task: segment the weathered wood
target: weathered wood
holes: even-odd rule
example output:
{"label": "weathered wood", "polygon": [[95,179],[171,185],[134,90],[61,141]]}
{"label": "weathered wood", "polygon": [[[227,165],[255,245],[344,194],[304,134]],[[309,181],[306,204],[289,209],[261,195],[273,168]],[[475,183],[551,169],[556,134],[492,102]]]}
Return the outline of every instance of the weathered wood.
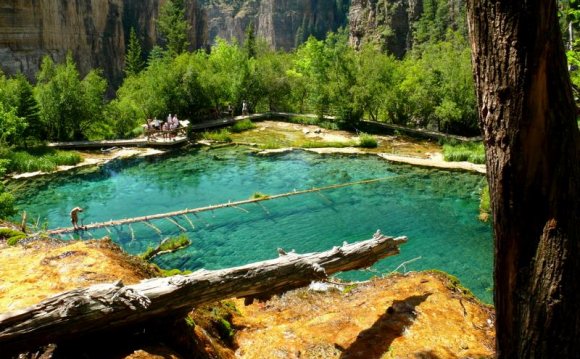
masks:
{"label": "weathered wood", "polygon": [[[148,221],[178,216],[192,213],[195,215],[200,212],[211,211],[224,208],[235,208],[241,206],[239,205],[254,203],[260,206],[267,214],[271,213],[262,205],[258,202],[317,192],[341,188],[355,185],[368,184],[399,178],[401,176],[390,176],[387,177],[351,182],[304,190],[262,197],[221,204],[207,206],[198,208],[181,210],[172,212],[117,220],[111,220],[106,222],[94,223],[83,226],[82,229],[87,230],[117,226],[131,223],[142,222],[154,229],[159,233],[162,232]],[[48,234],[58,234],[69,233],[75,231],[74,227],[66,227],[47,231]]]}
{"label": "weathered wood", "polygon": [[121,282],[95,285],[62,293],[24,310],[0,315],[0,346],[3,352],[29,349],[39,345],[70,340],[80,336],[127,327],[139,325],[148,320],[184,313],[199,305],[232,297],[263,298],[292,289],[308,285],[312,281],[338,272],[366,268],[383,258],[399,253],[399,245],[407,242],[407,237],[387,237],[377,233],[369,240],[337,247],[324,252],[304,254],[289,253],[274,259],[222,270],[200,270],[191,274],[146,280],[134,285],[124,286]]}

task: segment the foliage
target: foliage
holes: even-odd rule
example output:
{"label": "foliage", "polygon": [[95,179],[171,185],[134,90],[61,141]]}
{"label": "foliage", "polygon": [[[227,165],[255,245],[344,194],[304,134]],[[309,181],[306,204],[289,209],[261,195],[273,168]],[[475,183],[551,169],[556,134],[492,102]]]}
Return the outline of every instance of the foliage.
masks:
{"label": "foliage", "polygon": [[0,184],[0,219],[8,218],[12,216],[17,213],[15,205],[15,200],[11,193],[4,192],[3,185]]}
{"label": "foliage", "polygon": [[220,131],[214,132],[206,132],[202,133],[202,138],[206,140],[208,140],[220,142],[232,142],[231,133],[226,129],[221,129]]}
{"label": "foliage", "polygon": [[445,144],[443,147],[444,160],[449,161],[466,161],[477,164],[485,164],[485,151],[484,147],[482,143],[478,143],[468,142],[469,143],[451,144]]}
{"label": "foliage", "polygon": [[[12,246],[16,245],[19,241],[25,238],[26,238],[26,234],[20,231],[11,229],[9,228],[0,228],[0,239],[6,240],[8,245]],[[0,202],[1,204],[1,200],[0,198]]]}
{"label": "foliage", "polygon": [[482,190],[480,197],[480,204],[479,208],[480,212],[479,219],[483,221],[483,222],[487,222],[489,218],[490,212],[491,214],[490,200],[489,185],[486,183]]}
{"label": "foliage", "polygon": [[78,152],[70,151],[62,151],[46,148],[34,148],[23,151],[25,150],[11,151],[1,155],[4,156],[8,156],[9,163],[6,171],[19,173],[40,171],[47,172],[51,172],[56,170],[58,166],[65,165],[69,166],[79,164],[82,160],[82,158]]}
{"label": "foliage", "polygon": [[148,247],[148,249],[143,253],[138,256],[147,261],[151,260],[154,257],[162,252],[169,251],[174,251],[189,246],[191,243],[186,234],[182,234],[176,237],[170,237],[163,240],[157,248]]}
{"label": "foliage", "polygon": [[78,140],[91,137],[91,133],[100,127],[103,121],[104,95],[107,86],[106,82],[96,70],[90,71],[82,81],[71,54],[68,54],[65,64],[57,65],[48,57],[44,58],[40,70],[37,75],[38,83],[35,89],[35,97],[38,102],[40,119],[46,130],[48,140]]}
{"label": "foliage", "polygon": [[376,138],[376,137],[373,136],[365,133],[361,133],[359,137],[359,146],[365,148],[375,148],[378,146],[378,142]]}
{"label": "foliage", "polygon": [[262,199],[269,198],[269,195],[259,192],[254,192],[251,197],[251,199]]}
{"label": "foliage", "polygon": [[235,123],[230,129],[232,133],[238,133],[256,128],[256,125],[249,119],[245,119]]}
{"label": "foliage", "polygon": [[138,38],[133,26],[130,31],[130,35],[129,40],[125,57],[125,67],[124,71],[127,76],[132,76],[137,74],[141,72],[145,66],[143,59],[143,52],[141,44]]}
{"label": "foliage", "polygon": [[186,20],[185,15],[185,0],[167,0],[161,7],[159,13],[159,17],[157,21],[158,28],[161,35],[165,42],[169,56],[174,57],[186,51],[189,46],[188,37],[188,32],[191,27]]}
{"label": "foliage", "polygon": [[354,141],[307,141],[295,144],[295,147],[310,148],[338,148],[353,147],[358,144]]}

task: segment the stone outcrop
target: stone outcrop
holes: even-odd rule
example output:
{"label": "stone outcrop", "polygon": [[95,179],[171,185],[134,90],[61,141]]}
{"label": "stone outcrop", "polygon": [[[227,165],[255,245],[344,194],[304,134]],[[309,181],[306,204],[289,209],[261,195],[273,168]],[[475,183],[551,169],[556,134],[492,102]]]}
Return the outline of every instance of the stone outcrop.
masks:
{"label": "stone outcrop", "polygon": [[[156,20],[160,5],[165,0],[88,0],[66,1],[36,0],[12,0],[0,2],[0,65],[3,72],[10,74],[21,72],[32,79],[39,68],[42,58],[47,54],[60,63],[71,50],[82,75],[94,68],[101,68],[113,86],[118,85],[121,79],[126,45],[130,28],[135,27],[145,49],[150,49],[157,41]],[[291,49],[312,34],[319,37],[346,24],[346,16],[348,9],[348,0],[333,1],[307,0],[187,0],[186,17],[191,26],[189,37],[193,48],[203,48],[212,44],[217,36],[230,40],[235,39],[242,43],[247,25],[253,21],[258,36],[265,38],[268,43],[279,49]]]}
{"label": "stone outcrop", "polygon": [[352,0],[349,13],[350,41],[352,45],[358,48],[365,43],[373,43],[378,45],[385,51],[391,53],[400,58],[412,47],[412,24],[419,19],[423,11],[423,0]]}

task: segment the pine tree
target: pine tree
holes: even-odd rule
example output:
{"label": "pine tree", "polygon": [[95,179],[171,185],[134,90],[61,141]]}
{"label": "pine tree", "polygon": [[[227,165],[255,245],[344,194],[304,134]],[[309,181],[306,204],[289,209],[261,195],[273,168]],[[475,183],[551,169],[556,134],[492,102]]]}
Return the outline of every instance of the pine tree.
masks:
{"label": "pine tree", "polygon": [[256,56],[256,45],[255,26],[253,21],[251,21],[246,28],[245,32],[244,49],[248,58],[255,58]]}
{"label": "pine tree", "polygon": [[161,8],[157,22],[158,29],[164,40],[170,56],[174,57],[186,51],[190,45],[188,41],[188,32],[191,27],[187,22],[185,16],[185,5],[183,0],[167,0]]}
{"label": "pine tree", "polygon": [[138,39],[134,28],[132,27],[130,31],[130,36],[126,54],[125,59],[125,72],[127,76],[135,75],[142,71],[144,67],[144,63],[142,55],[142,47],[140,42]]}

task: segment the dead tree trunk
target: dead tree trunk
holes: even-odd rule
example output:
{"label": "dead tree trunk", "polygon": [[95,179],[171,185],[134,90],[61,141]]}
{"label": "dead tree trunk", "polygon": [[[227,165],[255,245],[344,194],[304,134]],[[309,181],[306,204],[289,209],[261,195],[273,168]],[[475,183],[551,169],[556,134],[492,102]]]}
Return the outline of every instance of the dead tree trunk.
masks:
{"label": "dead tree trunk", "polygon": [[369,267],[380,259],[399,253],[399,245],[406,242],[406,237],[393,238],[376,234],[371,240],[336,247],[329,251],[299,255],[294,253],[281,254],[279,258],[234,268],[213,271],[201,270],[191,274],[147,280],[135,285],[125,286],[121,283],[95,285],[87,288],[74,290],[57,295],[29,308],[0,316],[0,347],[4,353],[33,348],[39,345],[73,339],[77,337],[139,325],[151,320],[186,313],[194,307],[206,303],[234,297],[243,297],[249,300],[267,298],[274,294],[307,285],[314,280],[321,279],[338,272]]}
{"label": "dead tree trunk", "polygon": [[480,119],[485,141],[495,240],[495,292],[497,353],[499,358],[565,358],[578,357],[580,352],[580,249],[580,136],[576,120],[576,114],[557,16],[556,0],[468,0],[468,19]]}

